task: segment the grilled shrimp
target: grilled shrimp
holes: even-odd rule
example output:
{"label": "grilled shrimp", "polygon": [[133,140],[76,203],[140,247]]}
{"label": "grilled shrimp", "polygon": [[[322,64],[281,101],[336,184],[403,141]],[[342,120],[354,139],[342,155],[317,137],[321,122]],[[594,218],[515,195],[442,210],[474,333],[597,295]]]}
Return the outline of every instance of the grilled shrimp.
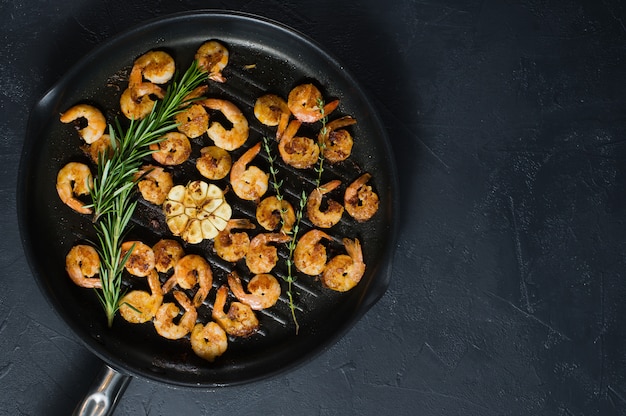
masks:
{"label": "grilled shrimp", "polygon": [[192,349],[196,355],[212,363],[216,358],[220,356],[227,350],[228,344],[227,335],[220,325],[212,321],[204,325],[200,323],[196,324],[191,332],[190,341]]}
{"label": "grilled shrimp", "polygon": [[[201,263],[199,267],[196,271],[197,275],[198,285],[199,287],[194,296],[193,301],[195,307],[201,306],[206,298],[212,286],[213,277],[212,272],[210,266],[206,260],[202,259],[204,263]],[[175,268],[175,274],[176,272],[176,266]]]}
{"label": "grilled shrimp", "polygon": [[159,163],[167,166],[180,165],[188,159],[191,153],[191,144],[188,138],[185,134],[178,132],[167,132],[158,143],[153,143],[148,147],[153,151],[152,155],[153,159]]}
{"label": "grilled shrimp", "polygon": [[320,107],[323,102],[322,94],[316,86],[312,84],[301,84],[292,89],[289,94],[287,103],[289,109],[295,118],[304,123],[312,123],[320,120],[329,114],[337,108],[339,101],[335,100]]}
{"label": "grilled shrimp", "polygon": [[201,175],[209,179],[218,180],[227,176],[230,171],[232,164],[232,159],[229,153],[225,150],[217,146],[208,146],[201,149],[201,156],[196,161],[196,166]]}
{"label": "grilled shrimp", "polygon": [[175,265],[184,255],[184,251],[181,245],[176,240],[168,239],[161,239],[152,247],[155,257],[155,268],[158,272],[165,273],[172,269]]}
{"label": "grilled shrimp", "polygon": [[260,142],[245,152],[232,166],[230,174],[230,181],[234,192],[240,198],[246,200],[258,201],[264,195],[268,188],[269,175],[256,166],[247,166],[259,152],[261,148]]}
{"label": "grilled shrimp", "polygon": [[166,294],[177,285],[183,289],[192,289],[198,282],[198,270],[206,272],[206,268],[202,261],[203,260],[199,255],[185,255],[178,260],[174,265],[174,272],[170,278],[163,284],[163,290]]}
{"label": "grilled shrimp", "polygon": [[162,205],[165,201],[170,190],[174,186],[172,176],[169,172],[165,171],[162,167],[150,165],[145,165],[141,167],[136,176],[137,180],[137,185],[143,198],[149,202],[158,205]]}
{"label": "grilled shrimp", "polygon": [[365,271],[366,266],[364,262],[361,247],[358,239],[352,240],[344,237],[343,241],[347,254],[340,254],[332,258],[327,264],[322,275],[321,280],[324,285],[329,288],[336,291],[343,292],[350,290],[359,283]]}
{"label": "grilled shrimp", "polygon": [[342,127],[356,124],[356,119],[349,116],[345,116],[330,122],[320,132],[318,136],[318,141],[320,144],[325,159],[332,163],[340,162],[347,159],[351,153],[353,145],[353,139],[350,133]]}
{"label": "grilled shrimp", "polygon": [[133,87],[144,82],[144,79],[152,83],[159,84],[164,84],[171,80],[175,72],[175,62],[171,55],[163,51],[149,51],[136,59],[130,73],[129,80],[129,86]]}
{"label": "grilled shrimp", "polygon": [[143,323],[153,319],[163,300],[163,293],[161,288],[158,274],[156,270],[152,270],[148,275],[147,279],[151,293],[141,290],[134,290],[124,295],[119,302],[119,311],[122,317],[127,321],[131,323]]}
{"label": "grilled shrimp", "polygon": [[274,94],[267,94],[260,97],[255,101],[254,108],[255,117],[263,124],[267,126],[278,126],[276,135],[277,139],[281,138],[288,124],[289,118],[291,113],[287,104],[284,99]]}
{"label": "grilled shrimp", "polygon": [[211,40],[204,43],[199,47],[195,55],[196,60],[200,69],[205,72],[208,72],[208,78],[214,81],[223,83],[227,80],[222,76],[222,71],[228,63],[229,57],[228,49],[223,45],[215,40]]}
{"label": "grilled shrimp", "polygon": [[323,272],[327,261],[326,247],[319,242],[323,239],[331,240],[331,236],[321,230],[313,229],[301,236],[295,248],[293,258],[294,264],[299,271],[308,275],[315,276]]}
{"label": "grilled shrimp", "polygon": [[174,296],[176,300],[182,307],[185,311],[178,323],[174,323],[174,319],[178,317],[180,310],[176,304],[170,302],[162,304],[157,311],[153,322],[156,330],[159,335],[169,339],[178,339],[182,338],[192,330],[196,322],[197,317],[197,313],[196,309],[184,293],[179,291],[175,291]]}
{"label": "grilled shrimp", "polygon": [[101,288],[102,286],[99,277],[94,277],[100,271],[100,261],[98,253],[94,247],[80,244],[71,248],[66,257],[66,270],[70,278],[76,285],[87,288]]}
{"label": "grilled shrimp", "polygon": [[238,337],[244,337],[252,334],[259,328],[259,322],[253,310],[246,304],[235,301],[232,302],[227,313],[224,310],[228,294],[228,287],[225,284],[218,289],[215,299],[215,302],[213,307],[212,314],[213,319],[230,335]]}
{"label": "grilled shrimp", "polygon": [[92,214],[92,209],[84,206],[86,205],[75,197],[89,194],[90,190],[93,186],[93,178],[90,170],[88,166],[84,164],[76,162],[69,162],[57,173],[56,189],[61,201],[77,212],[84,214]]}
{"label": "grilled shrimp", "polygon": [[90,158],[94,163],[98,164],[100,161],[101,154],[106,160],[111,156],[113,152],[110,135],[108,134],[103,134],[99,139],[95,141],[90,144],[85,145],[81,148]]}
{"label": "grilled shrimp", "polygon": [[205,133],[208,128],[209,116],[205,108],[199,104],[195,103],[175,115],[175,120],[177,124],[177,129],[188,137],[193,138],[199,137]]}
{"label": "grilled shrimp", "polygon": [[321,211],[320,209],[324,195],[336,189],[341,183],[339,180],[333,180],[313,190],[308,198],[306,206],[308,218],[315,226],[322,228],[330,228],[340,221],[344,210],[343,206],[339,203],[331,199],[327,199],[327,207],[325,211]]}
{"label": "grilled shrimp", "polygon": [[152,97],[155,97],[161,99],[164,97],[164,91],[158,86],[156,84],[144,82],[132,87],[127,88],[122,94],[120,98],[120,108],[123,114],[130,120],[139,120],[145,118],[152,110],[156,102]]}
{"label": "grilled shrimp", "polygon": [[213,278],[212,271],[209,264],[202,256],[194,254],[188,254],[177,261],[174,267],[174,274],[163,284],[163,291],[167,294],[176,284],[184,289],[191,289],[197,284],[199,287],[194,297],[193,302],[195,307],[199,307],[204,302],[211,288]]}
{"label": "grilled shrimp", "polygon": [[315,141],[307,137],[295,136],[301,125],[300,120],[292,120],[288,125],[284,133],[281,137],[278,146],[279,152],[284,162],[298,169],[304,169],[312,167],[317,162],[319,155],[319,146]]}
{"label": "grilled shrimp", "polygon": [[367,183],[371,177],[370,173],[365,173],[357,179],[346,189],[344,197],[344,205],[347,212],[355,219],[360,222],[367,221],[377,212],[379,205],[379,200],[378,196]]}
{"label": "grilled shrimp", "polygon": [[248,294],[243,288],[241,280],[234,270],[228,276],[228,284],[231,291],[239,301],[249,306],[254,310],[260,310],[272,307],[279,299],[281,292],[281,288],[280,284],[276,278],[269,274],[257,274],[250,280],[247,286]]}
{"label": "grilled shrimp", "polygon": [[255,274],[269,273],[273,269],[276,264],[278,259],[277,248],[269,243],[285,243],[291,240],[288,235],[281,233],[262,233],[264,234],[259,234],[252,238],[248,252],[246,256],[246,264],[251,272]]}
{"label": "grilled shrimp", "polygon": [[229,151],[235,150],[243,145],[247,140],[249,133],[249,126],[247,120],[239,108],[231,102],[226,100],[211,98],[198,101],[198,103],[212,110],[220,111],[232,125],[231,129],[226,129],[222,124],[216,121],[211,123],[207,131],[208,136],[217,146]]}
{"label": "grilled shrimp", "polygon": [[101,138],[105,131],[107,125],[105,117],[100,110],[93,106],[86,104],[78,104],[69,109],[60,116],[60,121],[63,123],[69,123],[83,119],[86,120],[86,126],[82,127],[80,123],[75,124],[79,135],[86,143],[91,144]]}
{"label": "grilled shrimp", "polygon": [[212,283],[212,272],[209,264],[202,256],[195,254],[187,254],[178,260],[174,266],[174,273],[170,279],[167,280],[163,286],[164,291],[167,293],[173,286],[177,284],[184,289],[191,289],[197,285],[197,284],[206,287],[210,287]]}
{"label": "grilled shrimp", "polygon": [[254,229],[255,225],[247,219],[233,219],[229,220],[225,229],[220,232],[214,241],[214,250],[219,257],[230,262],[236,262],[245,257],[249,250],[250,240],[248,234],[245,232],[232,232],[233,229]]}
{"label": "grilled shrimp", "polygon": [[281,232],[286,233],[290,233],[295,222],[295,213],[291,204],[284,199],[280,200],[275,196],[271,196],[264,199],[257,205],[256,214],[257,222],[265,229],[269,231],[274,231],[282,222]]}
{"label": "grilled shrimp", "polygon": [[129,273],[135,276],[144,277],[151,273],[151,272],[155,267],[155,255],[151,247],[140,241],[126,241],[121,246],[121,258],[125,257],[129,250],[132,250],[124,266]]}

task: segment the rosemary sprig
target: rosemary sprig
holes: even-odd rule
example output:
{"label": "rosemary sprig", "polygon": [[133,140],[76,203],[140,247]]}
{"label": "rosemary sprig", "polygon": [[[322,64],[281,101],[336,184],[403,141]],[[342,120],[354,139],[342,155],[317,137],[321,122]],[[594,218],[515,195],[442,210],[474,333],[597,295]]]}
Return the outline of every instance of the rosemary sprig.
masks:
{"label": "rosemary sprig", "polygon": [[[101,263],[100,278],[102,285],[102,293],[96,292],[105,311],[108,325],[111,326],[114,317],[118,309],[121,296],[121,275],[125,264],[132,250],[129,250],[123,258],[121,248],[122,240],[136,205],[136,201],[131,201],[130,194],[133,188],[125,188],[126,190],[115,200],[114,204],[121,204],[115,210],[104,215],[95,225],[98,235]],[[117,212],[124,213],[118,216]]]}
{"label": "rosemary sprig", "polygon": [[94,211],[94,223],[99,243],[99,254],[101,258],[100,278],[102,285],[102,293],[98,293],[110,327],[117,312],[121,295],[121,279],[124,265],[130,252],[123,259],[121,255],[121,244],[136,206],[136,200],[132,199],[135,182],[135,177],[142,163],[142,159],[151,154],[150,145],[159,142],[165,133],[177,127],[172,117],[183,109],[188,94],[205,80],[206,74],[199,70],[195,60],[180,79],[172,82],[168,87],[163,99],[156,102],[150,114],[140,121],[132,120],[125,131],[117,119],[115,126],[108,126],[111,139],[112,153],[108,158],[101,154],[93,186],[90,192]]}
{"label": "rosemary sprig", "polygon": [[174,81],[168,87],[163,99],[157,102],[149,115],[140,121],[132,120],[125,131],[117,119],[114,126],[109,126],[113,154],[103,163],[98,163],[98,171],[91,194],[95,213],[94,221],[104,214],[111,211],[115,206],[113,201],[124,187],[133,187],[134,177],[140,166],[142,159],[152,153],[149,146],[160,141],[163,135],[177,126],[172,117],[182,110],[180,106],[185,104],[185,97],[205,79],[206,73],[201,72],[194,61],[179,81]]}

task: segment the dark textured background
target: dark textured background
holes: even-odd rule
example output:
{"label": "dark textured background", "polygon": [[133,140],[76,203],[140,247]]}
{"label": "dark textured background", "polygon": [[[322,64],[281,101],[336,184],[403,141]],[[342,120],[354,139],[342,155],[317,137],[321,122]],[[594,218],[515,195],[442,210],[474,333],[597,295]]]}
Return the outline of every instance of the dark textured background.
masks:
{"label": "dark textured background", "polygon": [[145,20],[179,11],[202,8],[224,8],[255,13],[284,22],[312,37],[345,65],[373,98],[389,131],[400,172],[402,215],[392,282],[387,293],[341,341],[310,363],[283,376],[249,385],[204,391],[177,389],[134,378],[117,408],[115,415],[199,414],[408,415],[626,415],[626,326],[624,322],[626,201],[626,8],[617,1],[361,1],[111,1],[1,1],[0,6],[0,229],[0,415],[63,415],[74,408],[101,365],[55,314],[38,289],[23,254],[16,219],[16,180],[28,114],[37,99],[84,54],[110,37]]}

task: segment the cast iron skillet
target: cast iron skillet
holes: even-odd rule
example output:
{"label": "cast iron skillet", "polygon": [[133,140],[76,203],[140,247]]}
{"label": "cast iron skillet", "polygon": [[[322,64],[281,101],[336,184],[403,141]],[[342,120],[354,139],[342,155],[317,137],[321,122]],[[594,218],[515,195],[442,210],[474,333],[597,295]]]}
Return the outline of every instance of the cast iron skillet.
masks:
{"label": "cast iron skillet", "polygon": [[[56,310],[90,350],[120,373],[182,386],[216,387],[249,382],[280,373],[308,360],[328,347],[347,331],[384,293],[389,283],[397,214],[396,173],[385,129],[365,93],[339,63],[310,39],[279,23],[247,14],[221,11],[196,11],[151,21],[111,39],[86,56],[43,96],[31,112],[20,168],[18,188],[18,213],[23,244],[34,275],[43,293]],[[362,281],[351,291],[341,294],[326,289],[314,278],[299,276],[296,287],[300,331],[296,336],[285,297],[270,311],[259,314],[261,332],[246,339],[231,340],[228,351],[213,363],[204,362],[192,352],[188,340],[168,341],[155,334],[152,324],[132,325],[117,317],[112,328],[107,327],[105,318],[94,291],[75,286],[67,276],[64,267],[65,255],[75,243],[95,240],[91,218],[73,212],[59,200],[55,190],[56,173],[69,161],[88,161],[80,149],[80,140],[71,126],[59,123],[59,114],[78,102],[92,103],[104,110],[109,122],[119,116],[118,101],[133,60],[148,50],[161,49],[173,55],[179,68],[184,70],[190,63],[197,48],[208,39],[218,39],[230,50],[230,61],[224,72],[226,84],[211,83],[208,95],[230,99],[241,108],[251,125],[250,137],[245,147],[233,153],[233,160],[247,148],[273,132],[258,122],[252,112],[255,99],[268,91],[287,97],[290,89],[302,82],[314,82],[326,97],[340,99],[340,105],[330,119],[344,115],[354,116],[359,123],[349,128],[356,142],[350,160],[334,165],[326,164],[324,179],[341,178],[342,190],[363,172],[373,173],[371,184],[381,198],[380,210],[371,221],[358,223],[345,214],[342,222],[330,231],[335,239],[329,246],[330,256],[341,252],[341,237],[358,238],[362,243],[367,269]],[[159,208],[141,201],[129,236],[151,244],[168,235]],[[185,245],[186,252],[204,254],[212,263],[215,287],[225,283],[228,271],[236,269],[245,275],[245,265],[223,263],[213,254],[211,242],[198,245]],[[316,173],[297,171],[280,165],[292,203],[296,204],[298,192],[312,190]],[[176,183],[201,178],[192,166],[200,147],[210,144],[207,137],[193,142],[194,152],[188,164],[174,173]],[[233,217],[254,217],[254,205],[237,201],[233,194],[226,194],[235,211]],[[125,289],[145,287],[145,282],[127,277]],[[268,170],[264,153],[254,163]],[[199,312],[201,320],[210,315],[210,305]],[[330,195],[341,201],[341,191]],[[312,226],[305,220],[303,233]],[[275,273],[285,275],[280,265]]]}

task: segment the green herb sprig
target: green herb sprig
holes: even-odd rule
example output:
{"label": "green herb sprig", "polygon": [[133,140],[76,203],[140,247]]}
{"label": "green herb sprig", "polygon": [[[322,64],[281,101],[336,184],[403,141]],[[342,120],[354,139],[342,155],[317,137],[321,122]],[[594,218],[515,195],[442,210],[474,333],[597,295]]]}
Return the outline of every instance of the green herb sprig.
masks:
{"label": "green herb sprig", "polygon": [[161,141],[164,134],[176,127],[173,117],[185,107],[187,96],[206,79],[206,72],[202,72],[194,61],[179,80],[173,81],[168,87],[162,100],[157,101],[148,116],[139,121],[132,120],[125,131],[117,119],[114,126],[109,125],[109,133],[111,140],[111,154],[100,154],[97,172],[90,192],[94,211],[94,224],[99,244],[98,252],[101,258],[100,278],[102,285],[102,293],[98,293],[110,327],[119,308],[119,301],[122,296],[121,289],[122,272],[129,253],[122,259],[121,245],[137,203],[133,198],[134,185],[143,159],[152,153],[150,145]]}
{"label": "green herb sprig", "polygon": [[[322,174],[324,170],[324,150],[326,145],[324,141],[320,141],[319,145],[320,151],[318,161],[318,166],[314,169],[318,174],[316,181],[316,188],[319,188],[320,184],[321,184]],[[324,111],[325,103],[323,99],[319,98],[317,102],[317,105],[322,115],[321,121],[322,127],[319,133],[321,137],[325,137],[327,133],[327,124],[328,118]]]}
{"label": "green herb sprig", "polygon": [[281,203],[280,215],[281,217],[281,230],[286,234],[291,234],[291,231],[285,230],[286,220],[285,214],[287,210],[282,208],[282,202],[284,199],[281,188],[283,184],[283,180],[278,180],[277,176],[279,172],[275,164],[276,158],[273,154],[270,145],[270,139],[266,135],[263,139],[263,147],[267,155],[269,164],[269,168],[271,177],[271,183],[274,190],[276,199]]}
{"label": "green herb sprig", "polygon": [[[296,329],[297,334],[299,330],[299,326],[295,311],[295,302],[292,288],[295,281],[295,277],[292,272],[292,264],[293,250],[295,250],[295,240],[298,232],[300,220],[302,215],[302,210],[300,209],[297,214],[296,221],[291,231],[285,231],[285,225],[286,221],[285,216],[286,211],[281,208],[280,212],[281,218],[281,228],[286,234],[292,236],[287,245],[289,249],[289,254],[286,261],[287,269],[287,275],[282,278],[288,283],[287,295],[289,300],[289,306],[294,324]],[[271,183],[275,193],[276,198],[281,204],[284,199],[282,191],[283,180],[278,180],[278,170],[275,164],[276,159],[271,150],[269,137],[263,137],[263,147],[267,155],[268,159],[271,178]],[[304,198],[306,198],[306,194],[303,192]]]}
{"label": "green herb sprig", "polygon": [[299,325],[296,318],[295,311],[295,306],[293,298],[292,285],[296,278],[293,272],[293,255],[297,244],[300,225],[303,214],[307,201],[307,194],[303,190],[299,200],[299,205],[295,215],[295,222],[292,229],[291,238],[287,243],[288,252],[288,256],[286,260],[287,274],[284,279],[288,282],[289,287],[287,293],[289,300],[292,317],[294,321],[296,334],[299,332]]}
{"label": "green herb sprig", "polygon": [[[282,278],[287,282],[288,286],[287,294],[292,317],[297,334],[299,330],[299,326],[295,312],[296,311],[292,286],[296,279],[293,268],[294,267],[293,256],[298,240],[298,234],[308,199],[307,193],[304,190],[299,197],[298,208],[295,213],[295,221],[291,231],[286,233],[292,238],[286,243],[288,251],[288,255],[285,261],[287,268],[287,274]],[[263,137],[263,147],[267,155],[271,179],[271,183],[278,201],[281,202],[284,198],[282,191],[283,180],[278,180],[278,170],[275,164],[276,159],[271,150],[269,137]],[[315,187],[319,188],[321,184],[322,174],[324,170],[324,158],[323,151],[325,144],[321,141],[317,166],[314,169],[318,175],[315,182]],[[327,132],[327,117],[324,109],[325,103],[323,99],[319,99],[317,105],[321,112],[322,116],[321,120],[322,126],[320,132],[320,136],[325,136]],[[284,228],[285,222],[285,211],[281,209],[281,228]]]}

